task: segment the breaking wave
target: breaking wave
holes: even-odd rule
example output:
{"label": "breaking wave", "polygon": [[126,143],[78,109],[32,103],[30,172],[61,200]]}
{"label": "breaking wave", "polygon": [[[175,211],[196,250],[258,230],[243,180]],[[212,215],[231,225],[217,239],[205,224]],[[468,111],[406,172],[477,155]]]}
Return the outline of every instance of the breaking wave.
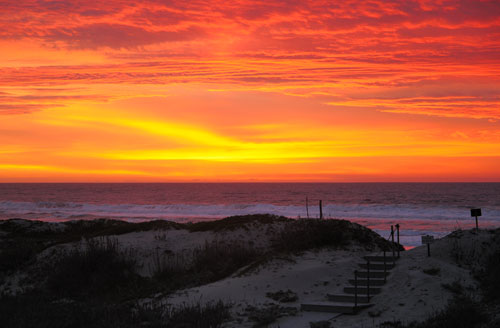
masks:
{"label": "breaking wave", "polygon": [[[1,201],[0,206],[0,214],[4,217],[36,218],[37,214],[40,218],[69,219],[82,216],[130,219],[139,218],[180,220],[201,218],[221,218],[236,215],[267,213],[295,218],[306,218],[307,214],[305,206],[290,205],[286,206],[269,204],[165,204],[149,205],[127,204],[92,204],[65,202],[23,202]],[[433,206],[405,205],[406,204],[389,205],[365,204],[361,205],[353,204],[324,204],[323,209],[324,217],[341,218],[394,219],[403,220],[407,219],[446,220],[470,220],[470,213],[468,207]],[[500,207],[483,208],[483,216],[491,220],[500,221]],[[309,217],[314,218],[319,217],[319,208],[309,206]]]}

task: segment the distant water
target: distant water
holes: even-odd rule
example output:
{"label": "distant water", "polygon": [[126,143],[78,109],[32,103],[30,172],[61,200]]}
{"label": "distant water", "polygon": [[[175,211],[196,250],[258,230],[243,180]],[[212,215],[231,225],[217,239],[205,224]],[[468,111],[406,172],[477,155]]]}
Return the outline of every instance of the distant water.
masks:
{"label": "distant water", "polygon": [[323,200],[323,212],[325,217],[348,219],[370,227],[385,237],[389,236],[390,225],[399,223],[401,227],[401,242],[407,246],[419,246],[421,234],[429,234],[439,237],[457,228],[470,228],[474,226],[474,219],[470,217],[470,207],[481,207],[484,215],[480,219],[480,227],[500,227],[500,183],[179,183],[157,184],[0,184],[0,219],[19,218],[53,221],[99,218],[103,217],[135,221],[155,219],[165,219],[181,222],[205,220],[245,214],[268,213],[287,216],[293,218],[306,218],[306,196],[309,203],[309,218],[319,217],[318,201]]}

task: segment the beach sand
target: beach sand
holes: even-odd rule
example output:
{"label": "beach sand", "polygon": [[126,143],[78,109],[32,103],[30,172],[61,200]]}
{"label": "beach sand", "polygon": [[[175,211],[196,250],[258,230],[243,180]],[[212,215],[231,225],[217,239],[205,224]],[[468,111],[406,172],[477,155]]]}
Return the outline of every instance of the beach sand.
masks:
{"label": "beach sand", "polygon": [[[354,243],[340,248],[325,248],[270,257],[258,265],[242,268],[228,277],[214,282],[190,288],[181,289],[169,294],[161,292],[139,300],[142,304],[153,301],[174,306],[199,302],[203,304],[221,300],[231,305],[232,318],[224,327],[253,327],[256,322],[250,318],[256,311],[274,308],[277,318],[269,327],[309,327],[310,322],[327,320],[335,327],[376,327],[381,323],[389,321],[421,321],[445,307],[454,295],[448,286],[458,283],[471,292],[477,290],[478,284],[471,274],[470,265],[478,252],[487,252],[491,231],[475,231],[458,231],[432,243],[430,258],[424,245],[400,253],[400,258],[389,276],[380,294],[373,296],[371,307],[353,315],[300,311],[300,305],[304,303],[327,302],[326,294],[342,294],[343,289],[354,276],[354,270],[359,270],[358,263],[364,263],[364,255],[381,255],[380,249],[369,249],[364,245]],[[188,258],[192,250],[213,242],[230,244],[235,241],[263,250],[268,249],[284,223],[263,224],[255,222],[236,229],[217,231],[192,231],[185,229],[174,229],[141,231],[112,235],[123,247],[133,249],[139,265],[139,274],[146,277],[151,276],[154,271],[155,254],[185,254]],[[27,277],[39,263],[49,261],[62,249],[70,249],[82,241],[78,241],[49,247],[39,254],[31,269],[16,272],[5,278],[5,282],[0,288],[0,292],[14,294],[30,287]],[[285,303],[271,299],[268,294],[280,292],[289,293],[297,298]],[[53,224],[51,229],[61,229],[62,223]],[[24,221],[19,221],[19,225],[30,225]],[[6,237],[5,231],[0,238]]]}

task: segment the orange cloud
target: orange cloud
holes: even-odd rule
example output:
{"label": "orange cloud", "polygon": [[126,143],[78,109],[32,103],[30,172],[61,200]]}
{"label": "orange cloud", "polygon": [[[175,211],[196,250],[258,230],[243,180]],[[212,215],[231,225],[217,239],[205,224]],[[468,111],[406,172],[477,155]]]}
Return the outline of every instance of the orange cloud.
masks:
{"label": "orange cloud", "polygon": [[[30,174],[41,180],[108,179],[204,179],[249,180],[259,176],[266,180],[382,180],[449,179],[499,179],[493,163],[498,164],[500,104],[500,4],[496,1],[322,1],[156,1],[128,2],[113,0],[97,4],[83,1],[18,0],[1,2],[0,28],[0,98],[0,180],[17,179],[29,180]],[[474,162],[473,158],[484,158],[484,164]]]}

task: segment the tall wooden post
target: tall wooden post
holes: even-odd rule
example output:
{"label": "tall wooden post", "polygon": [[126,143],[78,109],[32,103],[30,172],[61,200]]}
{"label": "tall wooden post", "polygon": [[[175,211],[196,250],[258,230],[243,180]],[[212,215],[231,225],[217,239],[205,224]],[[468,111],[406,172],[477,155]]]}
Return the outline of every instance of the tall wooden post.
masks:
{"label": "tall wooden post", "polygon": [[391,225],[391,231],[392,247],[392,254],[394,260],[395,257],[394,242],[394,227],[395,226]]}
{"label": "tall wooden post", "polygon": [[319,205],[320,215],[320,219],[323,219],[322,203],[322,200],[319,200]]}
{"label": "tall wooden post", "polygon": [[308,198],[306,195],[306,206],[307,218],[309,219],[308,203]]}

